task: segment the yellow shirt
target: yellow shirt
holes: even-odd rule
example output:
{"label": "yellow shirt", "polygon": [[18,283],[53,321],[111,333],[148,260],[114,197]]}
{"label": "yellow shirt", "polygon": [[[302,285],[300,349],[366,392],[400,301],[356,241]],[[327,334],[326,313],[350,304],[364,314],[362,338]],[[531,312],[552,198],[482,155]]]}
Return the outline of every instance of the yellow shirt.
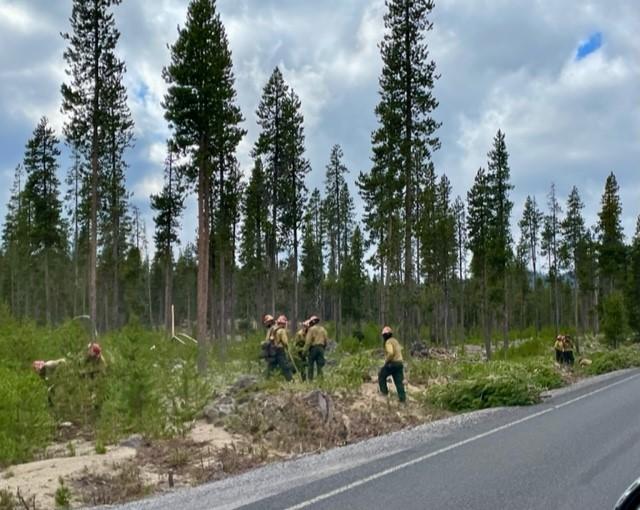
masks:
{"label": "yellow shirt", "polygon": [[385,362],[403,362],[402,352],[402,348],[398,341],[393,337],[392,337],[385,341],[384,347],[385,351]]}
{"label": "yellow shirt", "polygon": [[274,345],[277,347],[287,348],[288,344],[288,339],[287,330],[282,327],[278,327],[275,331],[273,339]]}
{"label": "yellow shirt", "polygon": [[305,343],[306,335],[306,331],[303,327],[297,331],[295,339],[295,343],[297,347],[303,347]]}
{"label": "yellow shirt", "polygon": [[561,340],[557,340],[554,345],[555,350],[562,351],[564,351],[564,344]]}
{"label": "yellow shirt", "polygon": [[326,330],[323,326],[315,325],[310,327],[306,335],[305,349],[309,349],[309,347],[318,345],[326,347],[328,339],[328,335]]}
{"label": "yellow shirt", "polygon": [[272,326],[270,326],[267,330],[265,341],[272,341],[273,339],[274,334],[276,326],[274,325]]}

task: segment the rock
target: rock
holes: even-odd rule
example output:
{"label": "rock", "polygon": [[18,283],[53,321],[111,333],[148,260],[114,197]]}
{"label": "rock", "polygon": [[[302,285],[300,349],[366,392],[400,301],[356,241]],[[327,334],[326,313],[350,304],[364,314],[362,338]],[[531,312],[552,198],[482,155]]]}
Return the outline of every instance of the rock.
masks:
{"label": "rock", "polygon": [[327,394],[319,390],[314,390],[303,397],[304,401],[319,412],[322,418],[325,423],[333,417],[333,402],[331,397]]}
{"label": "rock", "polygon": [[119,443],[120,447],[140,448],[146,442],[141,434],[133,434]]}
{"label": "rock", "polygon": [[229,388],[228,393],[232,395],[236,394],[253,386],[257,385],[258,381],[258,377],[251,375],[243,375],[236,380],[233,385]]}
{"label": "rock", "polygon": [[583,367],[588,366],[589,366],[592,364],[592,360],[587,358],[581,358],[579,361],[579,365]]}
{"label": "rock", "polygon": [[210,402],[203,408],[202,415],[209,423],[213,423],[231,414],[235,408],[235,400],[229,395],[224,395],[217,398]]}

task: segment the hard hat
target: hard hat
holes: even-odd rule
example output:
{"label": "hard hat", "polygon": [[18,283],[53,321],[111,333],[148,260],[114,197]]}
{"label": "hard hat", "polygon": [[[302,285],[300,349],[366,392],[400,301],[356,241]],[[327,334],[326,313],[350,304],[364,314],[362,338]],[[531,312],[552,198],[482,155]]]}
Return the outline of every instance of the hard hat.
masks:
{"label": "hard hat", "polygon": [[93,342],[88,345],[88,354],[90,357],[99,358],[101,354],[101,346],[97,343]]}
{"label": "hard hat", "polygon": [[388,326],[384,326],[382,330],[382,335],[388,334],[392,334],[393,333],[391,328]]}
{"label": "hard hat", "polygon": [[282,315],[278,317],[276,323],[279,325],[286,325],[287,323],[287,319],[285,315]]}
{"label": "hard hat", "polygon": [[312,315],[308,320],[308,322],[310,325],[318,323],[320,320],[318,316]]}
{"label": "hard hat", "polygon": [[39,372],[45,367],[45,361],[41,360],[34,360],[32,364],[32,369],[33,367],[34,371]]}
{"label": "hard hat", "polygon": [[272,315],[266,314],[263,317],[263,324],[267,324],[275,322],[274,321],[274,319]]}
{"label": "hard hat", "polygon": [[310,324],[309,325],[309,320],[306,320],[302,322],[302,324],[304,328],[308,328]]}

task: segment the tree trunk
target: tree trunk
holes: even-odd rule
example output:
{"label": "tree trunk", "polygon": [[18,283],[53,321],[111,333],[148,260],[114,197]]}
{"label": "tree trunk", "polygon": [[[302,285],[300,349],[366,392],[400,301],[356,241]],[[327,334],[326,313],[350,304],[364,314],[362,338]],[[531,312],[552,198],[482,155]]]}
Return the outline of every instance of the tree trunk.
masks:
{"label": "tree trunk", "polygon": [[219,279],[220,277],[219,286],[220,295],[219,312],[219,329],[218,331],[219,339],[223,344],[226,339],[226,320],[227,318],[225,305],[226,301],[225,297],[226,289],[225,259],[224,247],[220,245],[219,270]]}
{"label": "tree trunk", "polygon": [[167,332],[170,332],[172,327],[171,320],[172,291],[173,282],[172,273],[172,257],[170,247],[165,257],[165,275],[164,308],[165,328]]}
{"label": "tree trunk", "polygon": [[482,295],[482,321],[485,349],[487,361],[491,360],[491,342],[489,318],[488,299],[488,290],[487,271],[486,264],[483,272]]}
{"label": "tree trunk", "polygon": [[51,324],[51,317],[50,294],[49,272],[48,249],[44,249],[44,279],[45,301],[45,308],[46,322],[49,327]]}
{"label": "tree trunk", "polygon": [[208,330],[207,325],[208,299],[209,268],[209,183],[206,154],[206,143],[201,145],[200,165],[198,179],[198,242],[197,301],[197,312],[198,370],[200,374],[204,374],[207,366],[208,338],[207,334]]}

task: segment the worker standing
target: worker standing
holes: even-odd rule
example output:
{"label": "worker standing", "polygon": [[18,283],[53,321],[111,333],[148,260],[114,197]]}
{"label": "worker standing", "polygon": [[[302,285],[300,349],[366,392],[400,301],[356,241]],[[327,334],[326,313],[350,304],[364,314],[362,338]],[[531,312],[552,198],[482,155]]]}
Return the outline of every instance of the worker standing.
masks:
{"label": "worker standing", "polygon": [[87,347],[85,358],[85,375],[92,379],[105,372],[106,367],[106,362],[102,352],[101,346],[96,342],[91,342]]}
{"label": "worker standing", "polygon": [[562,335],[558,335],[554,345],[556,362],[561,365],[564,363],[564,344]]}
{"label": "worker standing", "polygon": [[575,360],[573,352],[573,343],[569,335],[565,335],[563,338],[563,349],[564,363],[570,366],[574,364]]}
{"label": "worker standing", "polygon": [[378,379],[380,392],[384,395],[388,395],[389,392],[387,384],[387,377],[392,376],[397,391],[400,402],[406,402],[406,395],[404,385],[404,369],[402,353],[402,349],[397,339],[393,338],[393,332],[389,326],[385,326],[382,331],[385,358],[385,362],[378,375]]}
{"label": "worker standing", "polygon": [[261,356],[265,361],[267,369],[267,374],[268,376],[275,367],[275,348],[274,344],[275,320],[270,314],[265,314],[262,321],[264,326],[266,329],[266,336],[264,341],[261,345]]}
{"label": "worker standing", "polygon": [[302,327],[297,331],[294,342],[294,351],[296,367],[299,370],[302,380],[305,381],[307,377],[307,370],[308,366],[307,361],[307,355],[305,352],[306,337],[309,327],[308,321],[304,320],[302,324]]}
{"label": "worker standing", "polygon": [[291,368],[287,359],[288,340],[288,336],[286,328],[287,324],[287,320],[286,316],[282,315],[277,318],[272,342],[274,350],[274,362],[271,366],[271,370],[279,368],[287,381],[291,381],[292,377]]}
{"label": "worker standing", "polygon": [[308,379],[311,381],[314,377],[314,366],[318,377],[322,377],[322,370],[325,363],[324,353],[328,342],[328,335],[326,329],[319,324],[320,319],[316,316],[312,316],[307,321],[309,328],[306,334],[304,352],[306,356],[308,365]]}

